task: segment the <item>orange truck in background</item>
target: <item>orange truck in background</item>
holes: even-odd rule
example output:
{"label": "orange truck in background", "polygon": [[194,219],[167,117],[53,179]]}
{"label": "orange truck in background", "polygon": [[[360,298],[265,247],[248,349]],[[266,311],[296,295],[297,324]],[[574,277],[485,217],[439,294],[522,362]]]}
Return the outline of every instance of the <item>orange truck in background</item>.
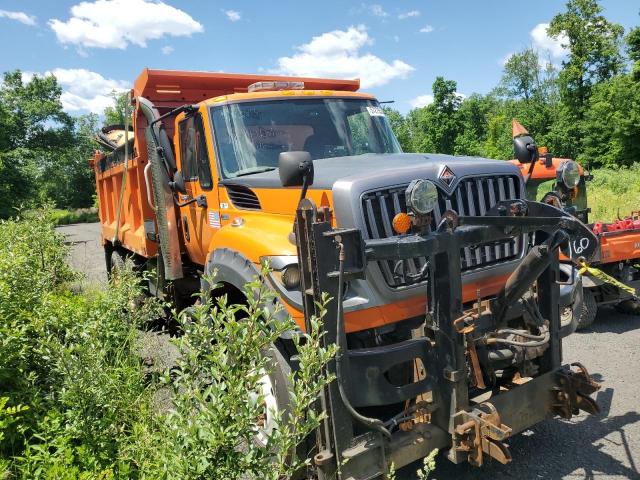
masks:
{"label": "orange truck in background", "polygon": [[[545,148],[541,146],[540,159],[534,164],[522,164],[516,160],[510,160],[521,170],[526,182],[527,198],[544,202],[566,210],[590,227],[598,239],[598,249],[592,265],[636,291],[640,288],[640,211],[631,212],[629,216],[607,224],[600,221],[590,222],[587,192],[587,182],[592,178],[579,163],[567,158],[556,158],[549,154]],[[586,328],[594,322],[599,305],[612,305],[620,312],[633,315],[640,315],[640,301],[629,292],[594,276],[584,275],[582,279],[583,291],[583,307],[578,320],[578,329]],[[528,135],[527,130],[514,119],[513,124],[513,136]],[[570,265],[565,264],[563,271],[566,279]]]}
{"label": "orange truck in background", "polygon": [[[502,161],[435,154],[403,154],[381,106],[373,96],[358,91],[360,81],[144,69],[128,95],[133,115],[124,115],[130,124],[105,127],[98,137],[104,151],[97,151],[90,163],[95,172],[102,241],[109,273],[127,258],[147,273],[149,294],[168,298],[179,306],[189,305],[209,275],[216,275],[215,297],[226,293],[231,303],[243,303],[243,286],[257,276],[266,261],[271,269],[265,281],[298,326],[273,346],[279,353],[265,391],[274,398],[264,404],[285,408],[289,394],[282,373],[295,368],[293,336],[301,335],[309,323],[317,294],[333,291],[325,339],[340,345],[341,356],[326,367],[337,379],[322,392],[323,424],[316,432],[311,467],[320,480],[386,478],[391,461],[397,469],[429,454],[434,448],[447,449],[449,460],[483,465],[487,456],[507,464],[511,459],[506,439],[555,414],[568,418],[582,410],[593,414],[599,409],[589,395],[599,388],[582,365],[562,365],[562,338],[576,329],[575,315],[561,325],[559,308],[582,309],[580,280],[558,285],[558,252],[571,242],[587,241],[586,257],[595,252],[595,236],[579,220],[550,205],[527,201],[523,177],[517,165]],[[274,415],[268,410],[260,438],[268,438]],[[322,272],[337,261],[338,249],[339,242],[341,266],[333,273]],[[532,161],[532,153],[522,146],[521,153]],[[361,260],[344,267],[345,258]]]}

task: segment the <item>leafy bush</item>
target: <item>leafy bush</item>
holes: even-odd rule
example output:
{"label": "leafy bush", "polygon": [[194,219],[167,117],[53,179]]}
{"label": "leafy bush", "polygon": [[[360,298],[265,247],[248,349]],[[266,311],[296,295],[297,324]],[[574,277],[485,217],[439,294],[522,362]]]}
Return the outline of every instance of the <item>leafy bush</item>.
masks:
{"label": "leafy bush", "polygon": [[[312,332],[295,342],[300,364],[299,370],[286,376],[286,383],[291,387],[290,402],[285,411],[266,411],[265,396],[262,386],[265,375],[278,368],[280,337],[285,331],[297,328],[288,316],[282,317],[281,307],[273,305],[273,293],[257,278],[246,286],[247,305],[229,305],[224,297],[214,301],[208,299],[179,315],[178,319],[184,333],[176,342],[182,355],[173,379],[165,375],[164,381],[172,387],[173,409],[158,419],[158,429],[141,437],[143,441],[137,450],[144,455],[139,460],[144,478],[212,478],[237,479],[244,478],[277,479],[286,478],[305,467],[307,460],[296,455],[296,449],[318,425],[322,417],[313,413],[320,389],[330,380],[321,371],[336,350],[321,347],[320,319],[314,319]],[[265,444],[256,441],[256,436],[263,428],[269,414],[276,417],[276,425]]]}
{"label": "leafy bush", "polygon": [[[307,460],[296,455],[296,450],[322,418],[313,409],[320,388],[332,379],[323,376],[323,367],[336,350],[321,348],[321,319],[314,319],[312,331],[288,347],[297,349],[300,368],[286,379],[291,389],[288,408],[274,415],[274,430],[264,445],[253,441],[266,413],[261,385],[265,374],[272,372],[279,335],[296,326],[274,303],[271,293],[258,278],[247,286],[247,305],[229,305],[225,298],[205,300],[176,316],[184,332],[176,341],[182,355],[178,365],[159,379],[149,378],[142,369],[138,350],[139,327],[162,313],[161,305],[154,301],[140,302],[140,280],[127,269],[114,278],[106,291],[74,296],[67,287],[74,275],[65,264],[66,251],[62,237],[54,232],[52,216],[47,211],[23,219],[0,222],[0,406],[0,476],[27,479],[127,478],[286,478],[302,468]],[[153,396],[160,388],[171,388],[170,410],[157,410]]]}

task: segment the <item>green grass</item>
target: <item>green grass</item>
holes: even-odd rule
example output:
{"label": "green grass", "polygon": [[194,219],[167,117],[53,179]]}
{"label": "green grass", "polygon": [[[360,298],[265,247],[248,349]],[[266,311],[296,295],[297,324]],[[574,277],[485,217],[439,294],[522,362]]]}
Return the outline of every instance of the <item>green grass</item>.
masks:
{"label": "green grass", "polygon": [[83,208],[72,210],[58,209],[52,209],[51,214],[55,225],[65,225],[79,223],[91,223],[99,221],[98,212],[97,208]]}
{"label": "green grass", "polygon": [[640,163],[636,163],[632,167],[616,169],[604,168],[592,170],[593,180],[587,184],[588,204],[592,211],[590,215],[591,221],[599,221],[610,222],[615,220],[619,217],[623,218],[632,212],[640,210]]}

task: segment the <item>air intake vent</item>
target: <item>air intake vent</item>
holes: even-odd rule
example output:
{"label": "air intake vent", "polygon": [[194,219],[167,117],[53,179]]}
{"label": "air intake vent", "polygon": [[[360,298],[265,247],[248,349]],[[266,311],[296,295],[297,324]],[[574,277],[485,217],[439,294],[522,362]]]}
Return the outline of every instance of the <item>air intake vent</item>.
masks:
{"label": "air intake vent", "polygon": [[241,209],[260,210],[261,208],[259,200],[255,193],[250,188],[240,185],[226,185],[227,194],[234,206]]}

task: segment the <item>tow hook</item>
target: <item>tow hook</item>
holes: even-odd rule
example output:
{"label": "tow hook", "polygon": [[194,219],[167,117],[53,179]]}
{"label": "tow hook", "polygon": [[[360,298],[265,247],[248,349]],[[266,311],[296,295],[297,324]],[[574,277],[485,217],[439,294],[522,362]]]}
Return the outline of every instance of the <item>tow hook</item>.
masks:
{"label": "tow hook", "polygon": [[566,419],[570,419],[573,415],[577,415],[581,410],[591,414],[596,414],[600,412],[600,406],[589,396],[600,389],[601,385],[593,380],[585,367],[581,363],[571,363],[571,367],[576,367],[576,370],[571,369],[558,371],[558,386],[553,388],[554,398],[553,408],[554,413]]}
{"label": "tow hook", "polygon": [[512,434],[512,429],[501,422],[500,415],[491,403],[486,402],[479,405],[472,412],[460,411],[453,418],[459,422],[454,430],[453,439],[453,449],[458,453],[467,455],[467,461],[471,464],[478,467],[483,465],[485,454],[503,464],[509,463],[512,458],[508,446],[504,441]]}

